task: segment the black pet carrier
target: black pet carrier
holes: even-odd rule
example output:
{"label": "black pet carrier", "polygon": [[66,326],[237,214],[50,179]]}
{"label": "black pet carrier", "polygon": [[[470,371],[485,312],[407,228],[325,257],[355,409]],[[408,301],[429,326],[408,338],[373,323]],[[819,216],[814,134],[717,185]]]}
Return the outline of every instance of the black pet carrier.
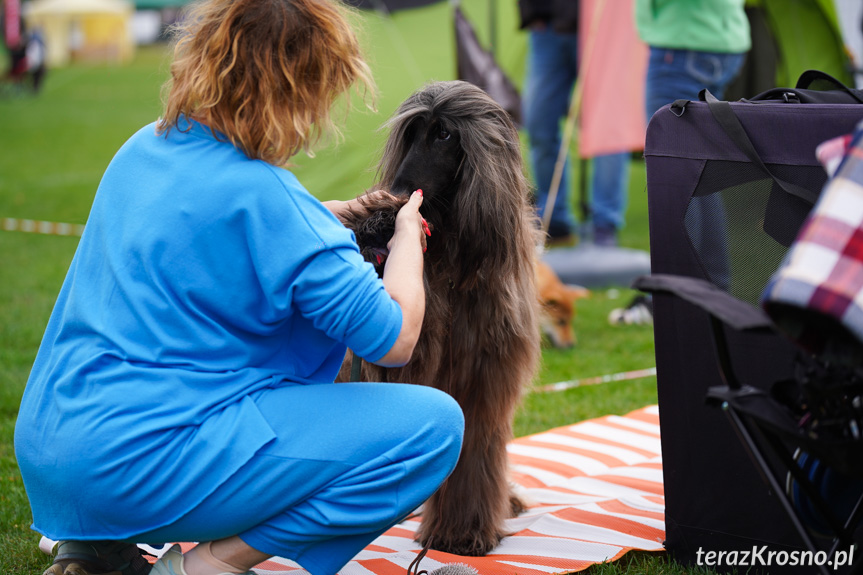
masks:
{"label": "black pet carrier", "polygon": [[[825,459],[814,457],[796,429],[787,430],[786,408],[776,403],[777,382],[795,382],[817,369],[802,359],[798,348],[774,330],[758,304],[765,285],[781,263],[828,177],[814,155],[816,147],[824,141],[852,132],[863,116],[858,93],[831,84],[836,90],[823,95],[808,89],[776,89],[751,100],[721,103],[703,92],[701,101],[678,101],[657,111],[648,126],[645,150],[650,227],[651,275],[636,281],[636,287],[654,293],[654,327],[666,502],[666,550],[680,563],[709,566],[719,572],[786,574],[790,573],[849,572],[851,560],[863,569],[863,551],[853,558],[854,527],[836,534],[829,529],[819,529],[801,507],[810,500],[800,495],[797,475],[814,476],[818,461],[824,472]],[[859,521],[859,500],[842,499],[842,521]],[[842,564],[818,566],[813,564],[837,551]],[[811,72],[807,81],[823,76]]]}

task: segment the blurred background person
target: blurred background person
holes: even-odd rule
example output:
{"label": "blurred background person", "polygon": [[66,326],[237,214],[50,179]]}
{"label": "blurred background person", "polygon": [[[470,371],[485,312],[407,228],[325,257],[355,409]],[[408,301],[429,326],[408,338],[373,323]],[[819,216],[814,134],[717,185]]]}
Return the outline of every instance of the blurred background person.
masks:
{"label": "blurred background person", "polygon": [[[699,91],[706,89],[719,99],[723,99],[726,89],[739,73],[751,46],[750,25],[744,9],[745,0],[635,0],[635,17],[639,36],[649,47],[649,60],[646,79],[645,109],[648,120],[662,107],[678,99],[698,100]],[[638,324],[653,323],[652,297],[639,295],[626,307],[613,310],[608,317],[611,324]],[[707,206],[708,202],[701,202],[699,206]]]}
{"label": "blurred background person", "polygon": [[[536,186],[536,203],[539,216],[543,217],[561,144],[561,124],[567,115],[571,94],[578,75],[578,31],[580,2],[576,0],[518,0],[520,28],[528,31],[528,53],[526,77],[523,92],[523,117],[529,145],[529,156]],[[581,237],[593,238],[595,245],[616,246],[618,229],[623,226],[628,194],[630,151],[593,157],[590,185],[591,195],[591,222],[581,222]],[[570,162],[567,157],[549,221],[548,244],[570,244],[578,225],[571,211],[570,184]]]}
{"label": "blurred background person", "polygon": [[25,48],[26,56],[27,72],[30,76],[31,85],[34,93],[38,93],[40,91],[46,70],[45,55],[45,43],[41,31],[37,28],[28,33]]}

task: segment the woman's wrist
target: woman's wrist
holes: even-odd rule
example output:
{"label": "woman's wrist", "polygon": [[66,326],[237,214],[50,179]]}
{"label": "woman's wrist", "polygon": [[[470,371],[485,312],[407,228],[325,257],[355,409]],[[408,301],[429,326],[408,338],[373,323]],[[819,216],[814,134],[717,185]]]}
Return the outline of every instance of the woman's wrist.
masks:
{"label": "woman's wrist", "polygon": [[343,201],[339,200],[330,200],[322,202],[322,203],[327,209],[337,217],[341,219],[342,215],[349,209],[348,202]]}

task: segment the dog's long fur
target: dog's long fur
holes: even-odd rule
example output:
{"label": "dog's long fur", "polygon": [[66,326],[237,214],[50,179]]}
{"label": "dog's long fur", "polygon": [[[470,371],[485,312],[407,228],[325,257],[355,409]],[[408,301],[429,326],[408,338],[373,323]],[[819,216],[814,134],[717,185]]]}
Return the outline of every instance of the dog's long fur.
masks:
{"label": "dog's long fur", "polygon": [[[514,412],[537,369],[540,344],[534,264],[539,232],[524,173],[518,133],[508,114],[483,91],[469,83],[458,81],[432,83],[405,100],[388,124],[390,134],[379,165],[376,189],[404,197],[418,187],[425,191],[421,212],[434,229],[427,241],[424,278],[427,301],[422,332],[410,363],[401,368],[384,369],[364,362],[363,380],[416,383],[444,390],[460,403],[466,418],[465,438],[459,463],[451,476],[424,506],[417,541],[435,549],[462,555],[483,555],[493,549],[505,534],[504,520],[523,510],[523,503],[513,494],[508,477],[506,446],[511,437]],[[380,199],[374,203],[365,196],[368,210],[376,213],[397,210],[404,200]],[[356,231],[365,224],[368,211],[346,218],[346,225]],[[364,239],[380,235],[377,230],[363,230]],[[389,213],[379,219],[392,222]],[[346,379],[346,366],[340,378]]]}

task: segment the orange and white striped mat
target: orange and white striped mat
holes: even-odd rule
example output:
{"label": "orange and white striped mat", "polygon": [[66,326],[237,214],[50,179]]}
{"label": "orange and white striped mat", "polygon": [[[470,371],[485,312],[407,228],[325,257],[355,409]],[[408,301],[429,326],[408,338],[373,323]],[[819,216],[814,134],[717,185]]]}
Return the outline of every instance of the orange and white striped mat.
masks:
{"label": "orange and white striped mat", "polygon": [[[658,410],[656,406],[649,406],[623,416],[607,416],[513,440],[508,447],[512,477],[519,490],[533,504],[526,512],[507,523],[512,533],[486,557],[462,557],[430,550],[420,565],[420,569],[430,572],[446,563],[464,563],[472,566],[482,575],[544,575],[577,572],[594,564],[618,559],[631,550],[661,551],[664,538],[664,498]],[[422,548],[412,539],[421,519],[413,518],[393,527],[367,547],[340,571],[340,575],[405,575],[409,566]],[[259,575],[308,575],[299,565],[286,559],[274,558],[254,568]],[[194,545],[183,544],[184,551]]]}
{"label": "orange and white striped mat", "polygon": [[[505,538],[497,548],[484,558],[464,557],[432,551],[421,561],[420,568],[430,572],[443,564],[456,562],[471,565],[482,575],[545,575],[580,571],[594,564],[618,559],[631,550],[660,551],[665,537],[663,484],[658,411],[655,405],[622,416],[607,416],[513,440],[508,448],[513,480],[534,505],[508,524],[513,534]],[[372,543],[340,571],[340,575],[403,575],[422,548],[412,539],[421,519],[410,519],[392,528]],[[305,575],[303,568],[285,559],[273,559],[255,568],[260,575]]]}

